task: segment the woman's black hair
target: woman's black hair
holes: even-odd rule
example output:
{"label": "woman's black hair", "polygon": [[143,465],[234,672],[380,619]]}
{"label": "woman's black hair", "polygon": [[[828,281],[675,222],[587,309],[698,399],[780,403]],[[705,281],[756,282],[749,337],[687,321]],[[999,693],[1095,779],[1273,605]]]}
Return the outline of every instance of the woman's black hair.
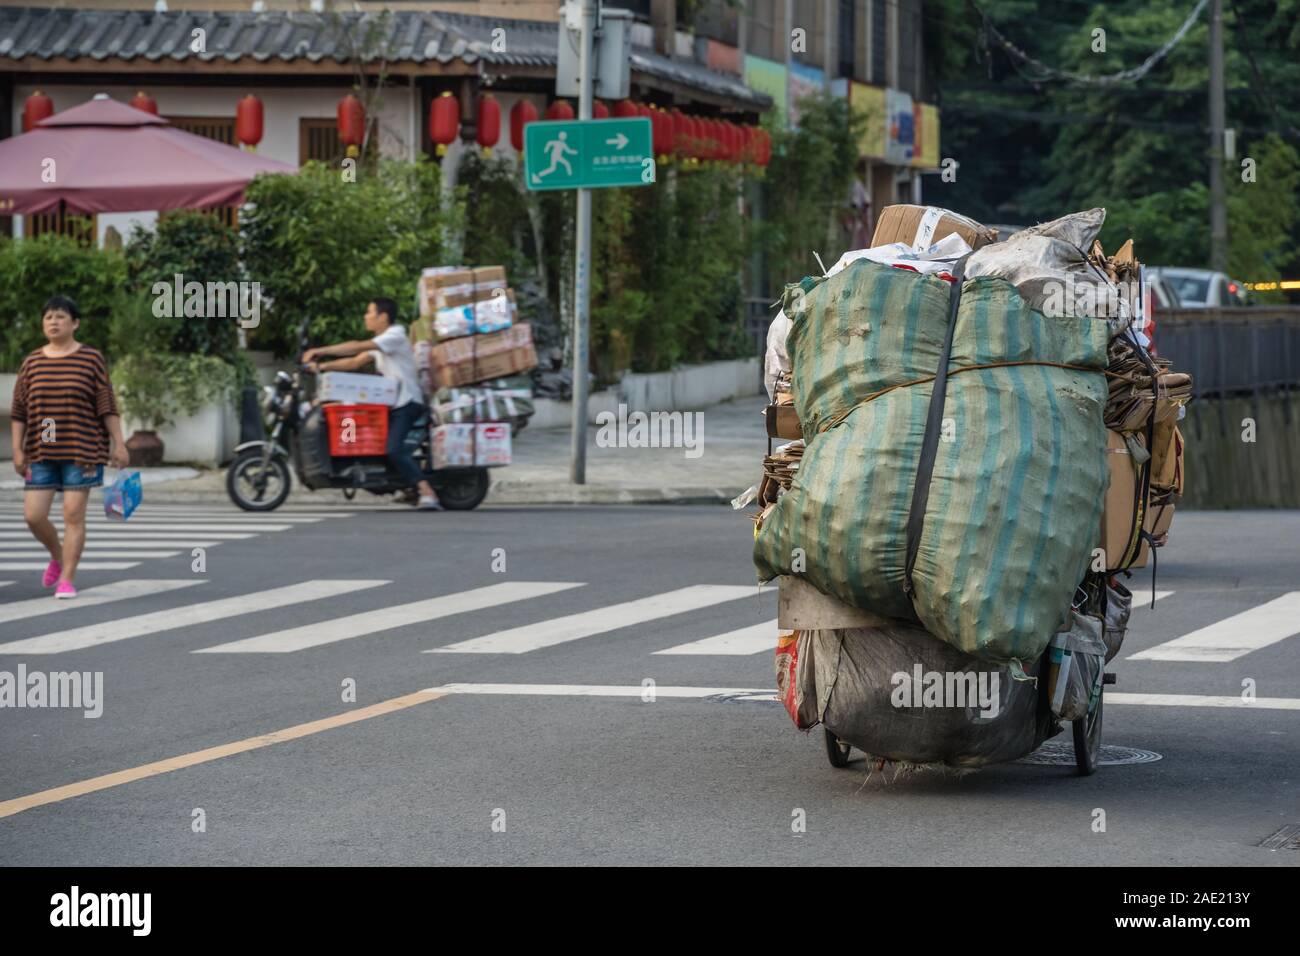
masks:
{"label": "woman's black hair", "polygon": [[64,311],[75,321],[79,322],[82,318],[78,307],[74,300],[69,297],[61,295],[55,295],[46,301],[41,312],[42,318],[51,311]]}

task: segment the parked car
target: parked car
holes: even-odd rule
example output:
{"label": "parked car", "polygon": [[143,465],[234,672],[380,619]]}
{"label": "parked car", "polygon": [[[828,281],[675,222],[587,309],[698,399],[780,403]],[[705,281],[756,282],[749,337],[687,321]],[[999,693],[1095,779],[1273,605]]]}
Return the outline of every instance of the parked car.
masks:
{"label": "parked car", "polygon": [[1247,304],[1247,295],[1244,283],[1233,279],[1224,273],[1201,269],[1161,267],[1148,270],[1148,276],[1163,279],[1171,286],[1183,308],[1202,308],[1243,306]]}

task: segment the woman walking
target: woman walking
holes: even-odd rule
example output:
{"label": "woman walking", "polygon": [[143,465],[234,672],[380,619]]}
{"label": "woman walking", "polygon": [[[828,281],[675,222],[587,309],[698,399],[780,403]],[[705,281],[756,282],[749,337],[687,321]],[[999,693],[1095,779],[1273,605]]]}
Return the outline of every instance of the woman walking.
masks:
{"label": "woman walking", "polygon": [[[55,598],[74,598],[77,592],[72,581],[85,544],[85,515],[90,489],[102,485],[104,464],[109,460],[118,468],[127,467],[128,457],[116,404],[103,354],[75,340],[81,317],[75,302],[65,296],[55,296],[45,304],[42,315],[43,331],[49,343],[29,354],[22,364],[14,390],[12,404],[12,433],[15,469],[25,480],[25,521],[34,536],[52,556],[41,581],[45,588],[55,587]],[[56,492],[63,491],[64,538],[62,542],[48,515]]]}

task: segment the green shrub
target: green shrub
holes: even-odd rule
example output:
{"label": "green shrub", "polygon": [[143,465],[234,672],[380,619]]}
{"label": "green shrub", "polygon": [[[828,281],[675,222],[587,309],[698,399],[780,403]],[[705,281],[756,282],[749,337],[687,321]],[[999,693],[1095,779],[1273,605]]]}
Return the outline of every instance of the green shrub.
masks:
{"label": "green shrub", "polygon": [[126,417],[139,420],[144,430],[157,430],[173,424],[178,414],[193,415],[205,405],[232,396],[240,377],[235,365],[215,356],[141,351],[127,355],[113,364],[111,373],[121,410]]}
{"label": "green shrub", "polygon": [[356,182],[344,182],[339,171],[317,163],[308,164],[296,175],[260,176],[250,184],[241,223],[242,256],[248,280],[259,282],[266,300],[259,327],[249,332],[250,344],[286,355],[296,349],[295,330],[304,317],[311,318],[313,342],[332,342],[365,336],[361,319],[369,298],[388,295],[397,302],[405,318],[411,318],[420,269],[442,263],[450,238],[460,229],[461,205],[444,195],[438,166],[424,159],[414,163],[385,159],[375,171],[358,169]]}
{"label": "green shrub", "polygon": [[[165,295],[171,295],[176,274],[182,276],[182,282],[238,282],[243,279],[237,233],[209,214],[192,210],[180,210],[161,214],[153,231],[136,225],[125,249],[130,290],[153,301],[155,283],[166,285]],[[238,323],[234,317],[195,316],[150,316],[160,330],[166,351],[232,358],[238,348]]]}
{"label": "green shrub", "polygon": [[0,370],[16,370],[26,355],[46,342],[41,323],[41,308],[46,300],[56,294],[68,295],[76,301],[83,315],[77,339],[93,347],[104,349],[109,337],[109,318],[122,293],[126,280],[126,261],[117,251],[79,247],[73,239],[48,234],[35,239],[21,239],[0,243]]}

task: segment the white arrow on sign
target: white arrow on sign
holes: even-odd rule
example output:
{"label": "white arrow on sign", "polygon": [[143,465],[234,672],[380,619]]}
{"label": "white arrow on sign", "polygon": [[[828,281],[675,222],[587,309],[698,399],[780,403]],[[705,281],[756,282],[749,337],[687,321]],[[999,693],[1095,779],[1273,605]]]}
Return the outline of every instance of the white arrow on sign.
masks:
{"label": "white arrow on sign", "polygon": [[620,132],[615,138],[607,139],[605,143],[615,145],[616,149],[621,150],[629,141],[625,135]]}

